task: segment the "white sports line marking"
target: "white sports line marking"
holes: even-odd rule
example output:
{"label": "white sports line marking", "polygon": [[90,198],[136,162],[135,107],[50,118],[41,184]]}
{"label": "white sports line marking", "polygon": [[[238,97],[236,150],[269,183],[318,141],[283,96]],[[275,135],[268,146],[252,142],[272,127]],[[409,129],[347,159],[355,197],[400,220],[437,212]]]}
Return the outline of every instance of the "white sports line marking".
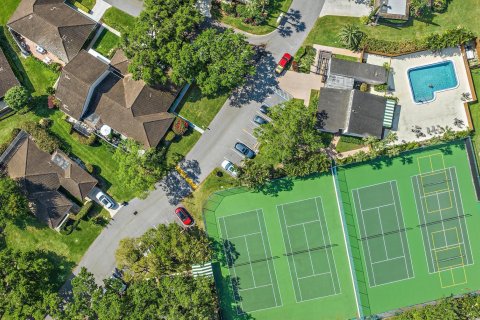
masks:
{"label": "white sports line marking", "polygon": [[[368,239],[363,240],[366,242],[370,265],[370,269],[372,274],[373,279],[373,285],[368,285],[372,287],[380,286],[410,279],[412,277],[410,274],[407,262],[406,255],[408,248],[408,242],[406,250],[405,247],[402,235],[400,235],[400,239],[404,255],[391,258],[388,257],[388,250],[387,250],[384,232],[382,222],[380,211],[380,208],[386,207],[393,206],[395,211],[395,215],[397,222],[397,227],[400,231],[400,222],[399,213],[397,209],[393,188],[393,182],[397,180],[391,180],[391,181],[374,184],[351,190],[354,197],[356,192],[360,211],[358,222],[360,229],[360,220],[363,227],[365,238],[367,235],[366,228],[364,218],[364,212],[375,210],[377,211],[381,230],[385,253],[386,259],[378,261],[374,261],[371,257],[371,251]],[[377,285],[375,277],[375,270],[373,269],[373,265],[378,263],[391,261],[401,259],[399,258],[404,258],[405,269],[407,273],[407,278],[402,279],[384,283]],[[373,186],[379,186],[377,185],[387,184],[387,182],[390,186],[390,190],[392,197],[392,203],[380,205],[380,206],[364,209],[361,202],[360,194],[359,190],[369,188]],[[357,209],[355,207],[355,201],[353,201],[354,210],[357,212]],[[367,273],[366,272],[368,278],[368,271]]]}

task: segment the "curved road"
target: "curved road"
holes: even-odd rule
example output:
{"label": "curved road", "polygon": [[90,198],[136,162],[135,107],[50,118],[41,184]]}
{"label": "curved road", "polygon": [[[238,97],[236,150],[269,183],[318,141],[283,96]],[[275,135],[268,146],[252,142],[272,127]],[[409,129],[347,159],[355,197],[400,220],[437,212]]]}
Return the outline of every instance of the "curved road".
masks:
{"label": "curved road", "polygon": [[[246,129],[251,128],[251,118],[256,114],[261,103],[274,104],[281,102],[282,98],[274,93],[277,83],[276,79],[273,75],[273,70],[275,63],[281,56],[285,52],[295,53],[302,43],[319,16],[324,4],[324,0],[294,0],[289,11],[281,25],[276,31],[264,36],[247,35],[251,44],[264,45],[265,49],[259,58],[257,74],[242,88],[238,90],[230,97],[197,143],[188,155],[182,166],[197,183],[203,181],[210,172],[222,162],[225,157],[237,162],[241,160],[238,155],[231,149],[235,142],[239,140],[244,141],[249,139],[246,143],[254,147],[255,142]],[[115,264],[114,254],[120,240],[127,237],[138,237],[148,229],[161,223],[169,223],[175,220],[173,209],[190,190],[188,186],[177,174],[173,173],[168,175],[146,199],[133,199],[130,204],[119,211],[92,244],[83,257],[74,273],[78,272],[83,265],[93,274],[98,282],[110,276]],[[131,213],[136,210],[140,213],[135,216]],[[67,282],[65,289],[70,288]]]}

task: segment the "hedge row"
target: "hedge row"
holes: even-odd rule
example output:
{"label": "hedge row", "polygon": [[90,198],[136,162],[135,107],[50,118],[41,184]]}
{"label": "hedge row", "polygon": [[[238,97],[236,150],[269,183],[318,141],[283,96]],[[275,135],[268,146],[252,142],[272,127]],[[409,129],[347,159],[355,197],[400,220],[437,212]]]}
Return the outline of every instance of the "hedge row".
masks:
{"label": "hedge row", "polygon": [[62,233],[66,234],[70,234],[76,229],[78,225],[89,212],[93,206],[94,202],[92,201],[88,201],[90,202],[85,203],[78,213],[75,216],[75,220],[73,224],[69,225],[67,225],[63,228]]}

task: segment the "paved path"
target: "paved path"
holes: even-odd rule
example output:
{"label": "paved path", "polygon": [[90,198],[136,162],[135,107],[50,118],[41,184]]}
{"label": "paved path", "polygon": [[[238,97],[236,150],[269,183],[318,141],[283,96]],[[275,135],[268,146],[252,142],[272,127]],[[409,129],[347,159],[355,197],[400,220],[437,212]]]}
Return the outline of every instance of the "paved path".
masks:
{"label": "paved path", "polygon": [[[185,162],[180,165],[193,179],[196,184],[203,181],[210,172],[222,162],[225,157],[231,158],[238,157],[232,161],[238,162],[242,158],[232,149],[233,145],[239,138],[243,140],[249,139],[249,145],[254,147],[255,141],[249,130],[254,126],[251,120],[258,110],[261,103],[273,105],[283,101],[272,89],[279,85],[273,71],[277,59],[286,51],[293,53],[298,49],[319,15],[325,0],[294,0],[286,20],[278,30],[266,36],[252,36],[248,39],[255,44],[265,44],[266,51],[259,54],[257,75],[251,78],[246,85],[235,92],[225,104],[195,146],[187,156]],[[148,197],[143,200],[136,199],[131,201],[129,205],[121,209],[88,249],[75,271],[78,272],[81,266],[86,266],[99,282],[111,273],[115,264],[114,253],[120,240],[126,237],[135,237],[141,235],[148,229],[157,224],[175,221],[173,213],[174,208],[184,196],[190,192],[190,186],[176,173],[172,173],[163,180],[158,189],[150,193]],[[108,0],[113,6],[117,2],[125,2],[118,0]],[[136,216],[131,215],[136,209],[140,213]]]}
{"label": "paved path", "polygon": [[143,8],[143,1],[141,0],[104,0],[107,2],[112,6],[113,6],[131,15],[136,17],[139,16]]}
{"label": "paved path", "polygon": [[91,18],[96,21],[99,22],[103,16],[106,10],[110,8],[111,6],[110,4],[103,0],[96,0],[96,3],[92,10],[91,14]]}

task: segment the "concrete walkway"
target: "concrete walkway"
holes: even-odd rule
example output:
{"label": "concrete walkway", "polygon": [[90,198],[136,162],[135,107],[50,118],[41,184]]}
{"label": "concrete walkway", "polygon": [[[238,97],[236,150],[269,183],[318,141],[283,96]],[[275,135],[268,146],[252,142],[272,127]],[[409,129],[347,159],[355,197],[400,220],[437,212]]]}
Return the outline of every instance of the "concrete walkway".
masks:
{"label": "concrete walkway", "polygon": [[354,52],[350,50],[347,49],[334,47],[315,44],[313,46],[317,51],[317,56],[315,60],[316,62],[317,60],[319,51],[329,51],[333,53],[333,54],[337,54],[342,55],[354,57],[358,59],[362,58],[361,57],[361,53],[359,52]]}
{"label": "concrete walkway", "polygon": [[110,8],[112,6],[111,5],[103,0],[96,0],[96,3],[91,12],[90,17],[92,19],[98,22],[100,21],[104,14],[106,10]]}
{"label": "concrete walkway", "polygon": [[323,9],[320,14],[320,17],[329,15],[338,16],[346,16],[359,17],[369,15],[371,10],[370,4],[370,0],[326,0]]}

